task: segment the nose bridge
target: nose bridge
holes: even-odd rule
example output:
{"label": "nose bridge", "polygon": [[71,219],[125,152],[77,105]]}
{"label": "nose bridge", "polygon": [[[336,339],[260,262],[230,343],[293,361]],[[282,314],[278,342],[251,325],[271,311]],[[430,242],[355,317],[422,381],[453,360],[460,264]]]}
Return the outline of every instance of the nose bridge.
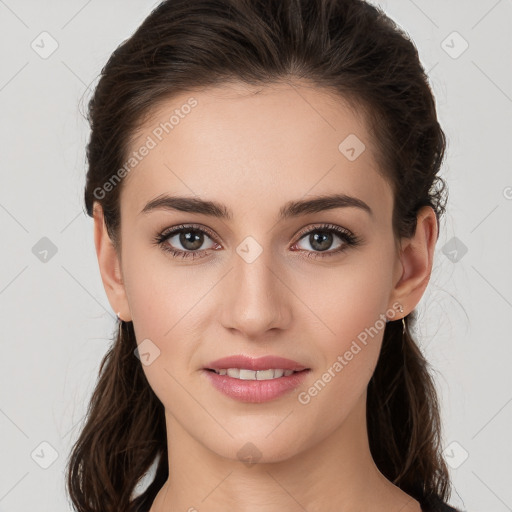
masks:
{"label": "nose bridge", "polygon": [[280,279],[277,261],[269,248],[264,248],[251,237],[247,237],[236,249],[237,254],[233,255],[234,267],[228,280],[229,290],[226,291],[231,300],[223,301],[226,305],[222,315],[224,327],[229,328],[235,328],[248,337],[257,337],[269,329],[276,328],[284,328],[291,316],[289,309],[290,305],[285,292],[286,288]]}

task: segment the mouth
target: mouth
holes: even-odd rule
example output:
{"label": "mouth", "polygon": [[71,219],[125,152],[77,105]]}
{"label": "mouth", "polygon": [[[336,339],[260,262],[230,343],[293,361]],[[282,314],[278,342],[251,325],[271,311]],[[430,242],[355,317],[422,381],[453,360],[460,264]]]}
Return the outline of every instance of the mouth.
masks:
{"label": "mouth", "polygon": [[242,354],[222,358],[211,362],[203,368],[203,374],[214,388],[226,396],[236,401],[258,403],[271,401],[290,393],[295,389],[304,384],[311,369],[296,361],[275,355],[268,355],[256,358]]}
{"label": "mouth", "polygon": [[304,385],[311,369],[307,368],[296,370],[290,369],[274,368],[255,370],[230,367],[232,368],[203,368],[203,374],[212,386],[223,395],[239,402],[260,403],[273,401],[290,394],[299,387]]}
{"label": "mouth", "polygon": [[271,368],[263,370],[254,370],[242,368],[221,368],[217,369],[213,368],[205,368],[206,371],[212,372],[222,376],[227,376],[235,379],[244,380],[256,380],[260,381],[267,380],[272,380],[290,376],[295,374],[309,371],[311,369],[307,368],[301,370],[283,369],[277,368],[275,369]]}

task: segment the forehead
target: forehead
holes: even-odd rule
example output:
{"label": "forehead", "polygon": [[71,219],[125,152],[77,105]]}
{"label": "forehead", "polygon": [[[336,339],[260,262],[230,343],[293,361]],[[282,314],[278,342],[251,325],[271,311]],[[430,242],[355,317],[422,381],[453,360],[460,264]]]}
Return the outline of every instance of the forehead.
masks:
{"label": "forehead", "polygon": [[307,196],[343,193],[357,197],[372,205],[377,214],[388,215],[392,207],[391,188],[379,171],[375,156],[376,150],[362,116],[342,98],[325,90],[308,85],[283,83],[260,87],[248,86],[234,83],[183,93],[160,102],[148,115],[135,134],[130,145],[130,153],[139,152],[137,162],[126,176],[121,197],[122,210],[130,210],[134,215],[141,211],[148,201],[163,193],[192,196],[219,201],[242,214],[255,209],[266,210],[275,215],[282,203]]}

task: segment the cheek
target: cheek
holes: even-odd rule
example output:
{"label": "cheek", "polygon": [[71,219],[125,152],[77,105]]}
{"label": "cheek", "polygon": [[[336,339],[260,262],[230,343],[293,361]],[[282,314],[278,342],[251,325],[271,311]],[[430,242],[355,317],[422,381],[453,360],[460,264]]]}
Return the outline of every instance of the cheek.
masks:
{"label": "cheek", "polygon": [[314,279],[299,283],[294,286],[298,296],[306,298],[305,302],[310,312],[305,315],[306,322],[305,329],[308,323],[318,325],[318,334],[315,338],[316,342],[322,344],[324,353],[338,352],[349,346],[352,339],[360,338],[362,342],[366,339],[378,338],[385,325],[385,316],[391,289],[391,270],[387,270],[388,266],[383,262],[380,270],[367,266],[361,260],[360,264],[341,266],[337,270],[323,273],[317,273]]}
{"label": "cheek", "polygon": [[311,345],[318,355],[317,360],[319,364],[317,370],[321,380],[316,387],[320,390],[319,394],[330,394],[329,400],[333,399],[330,393],[343,397],[340,403],[352,403],[363,393],[374,370],[379,356],[386,323],[386,314],[391,286],[391,273],[382,255],[380,267],[373,267],[368,263],[373,259],[371,254],[369,258],[361,258],[357,263],[339,267],[339,271],[322,274],[317,274],[317,278],[307,285],[300,286],[297,295],[307,298],[308,313],[302,319],[303,324],[301,330],[308,332],[311,339]]}
{"label": "cheek", "polygon": [[158,354],[154,358],[150,356],[151,364],[143,364],[143,370],[152,389],[165,407],[179,415],[180,410],[184,411],[193,409],[198,406],[182,386],[195,377],[198,371],[199,363],[197,356],[199,343],[212,320],[211,312],[205,310],[205,305],[209,302],[204,300],[216,281],[210,270],[204,269],[201,274],[197,267],[179,268],[164,256],[155,254],[157,250],[139,251],[135,248],[128,254],[129,249],[127,245],[127,256],[122,260],[125,271],[125,285],[137,343],[148,348],[148,352]]}
{"label": "cheek", "polygon": [[[334,307],[324,307],[322,317],[333,332],[316,338],[315,348],[321,356],[322,363],[316,368],[310,380],[297,397],[304,423],[315,429],[317,437],[321,438],[329,435],[349,418],[358,425],[366,403],[363,396],[379,359],[385,325],[385,319],[380,318],[383,301],[379,293],[373,295],[361,294],[357,297],[348,295]],[[312,425],[318,417],[324,418],[320,424]],[[357,409],[357,417],[351,414]]]}
{"label": "cheek", "polygon": [[190,266],[189,269],[181,268],[167,258],[163,252],[154,247],[143,249],[139,247],[130,247],[127,243],[126,254],[123,258],[123,268],[125,272],[125,286],[133,322],[137,332],[137,340],[148,338],[158,340],[165,344],[174,337],[176,332],[197,313],[194,308],[200,301],[205,292],[205,285]]}

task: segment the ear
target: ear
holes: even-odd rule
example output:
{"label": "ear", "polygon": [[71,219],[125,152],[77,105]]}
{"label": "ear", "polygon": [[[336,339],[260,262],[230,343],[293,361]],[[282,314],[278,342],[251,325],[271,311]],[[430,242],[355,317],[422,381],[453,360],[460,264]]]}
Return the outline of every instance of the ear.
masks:
{"label": "ear", "polygon": [[108,233],[105,225],[103,211],[101,205],[95,201],[93,207],[94,229],[94,239],[97,257],[102,281],[110,304],[116,314],[119,312],[120,318],[124,321],[131,321],[131,317],[122,276],[121,269],[120,258]]}
{"label": "ear", "polygon": [[402,305],[404,310],[401,316],[405,316],[411,312],[420,301],[429,282],[432,269],[434,251],[438,236],[438,228],[436,214],[431,206],[423,206],[417,214],[417,224],[414,236],[403,240],[400,252],[400,257],[395,268],[395,279],[396,283],[391,294],[391,305],[397,302]]}

